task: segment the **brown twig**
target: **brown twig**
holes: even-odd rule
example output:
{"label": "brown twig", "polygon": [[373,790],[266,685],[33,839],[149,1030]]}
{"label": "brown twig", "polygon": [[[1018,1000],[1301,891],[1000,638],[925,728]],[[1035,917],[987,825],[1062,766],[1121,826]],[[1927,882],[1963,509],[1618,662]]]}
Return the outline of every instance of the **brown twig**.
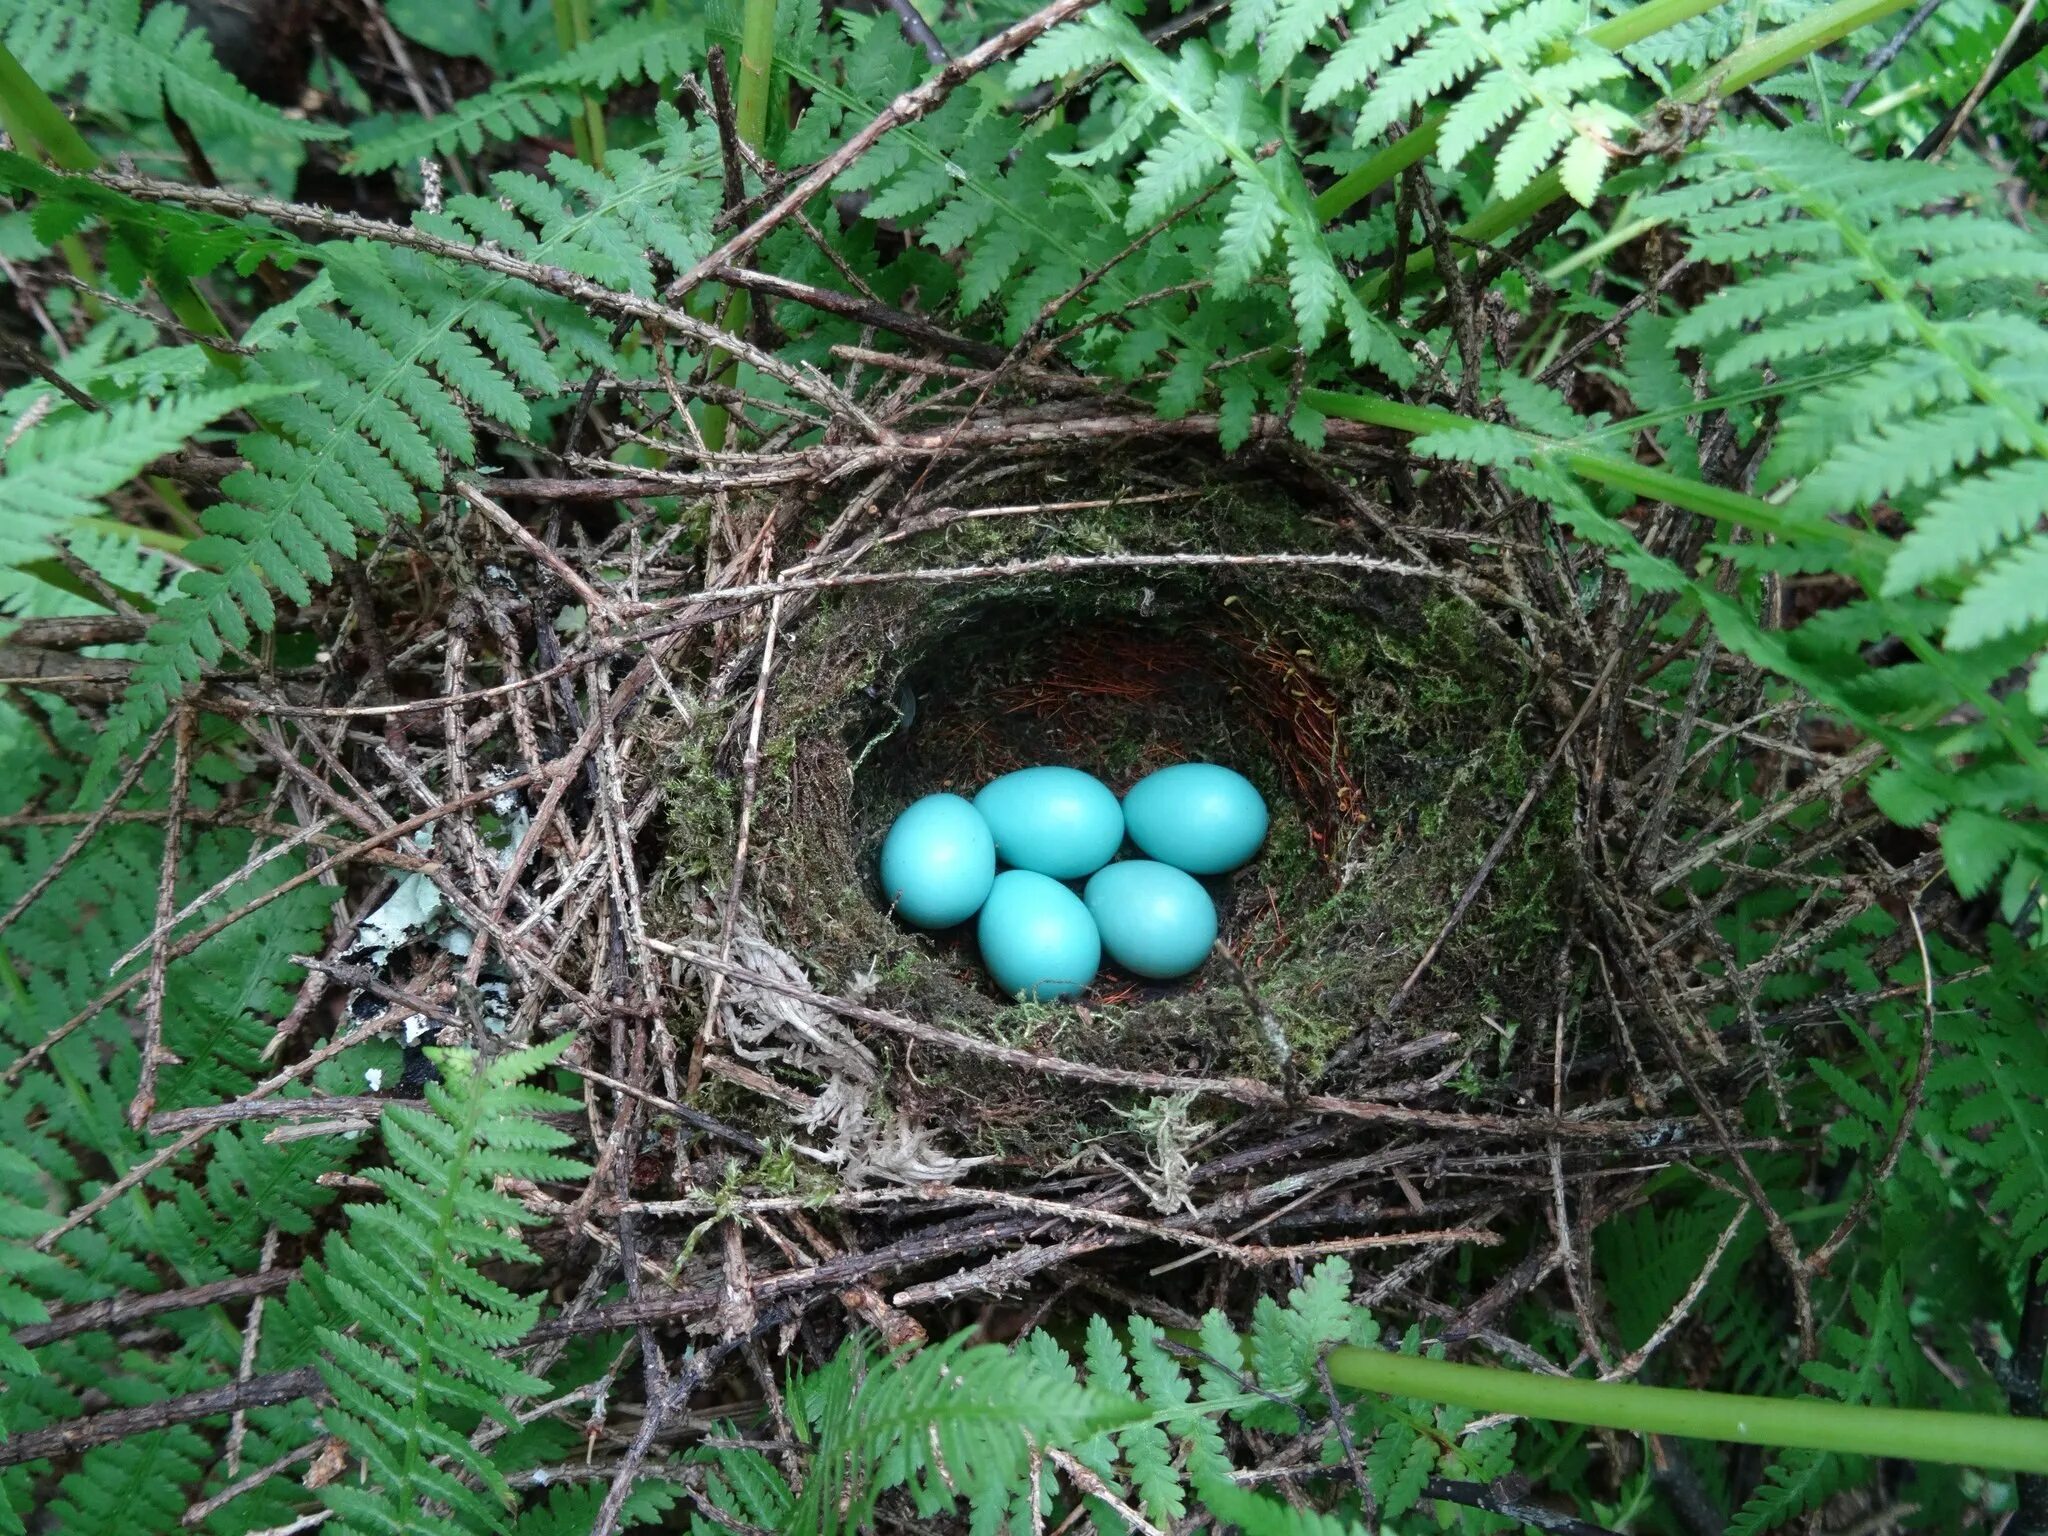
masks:
{"label": "brown twig", "polygon": [[171,1312],[205,1307],[276,1294],[289,1286],[297,1277],[297,1269],[272,1269],[245,1276],[238,1276],[201,1285],[147,1294],[116,1297],[60,1310],[44,1322],[23,1325],[13,1330],[12,1341],[25,1348],[35,1348],[89,1331],[124,1329]]}
{"label": "brown twig", "polygon": [[182,704],[174,710],[172,781],[159,878],[154,934],[146,976],[142,1009],[144,1032],[141,1048],[138,1083],[126,1114],[131,1127],[140,1128],[154,1108],[158,1072],[162,1066],[180,1064],[180,1059],[163,1045],[162,1036],[169,940],[184,833],[184,813],[189,798],[196,713]]}

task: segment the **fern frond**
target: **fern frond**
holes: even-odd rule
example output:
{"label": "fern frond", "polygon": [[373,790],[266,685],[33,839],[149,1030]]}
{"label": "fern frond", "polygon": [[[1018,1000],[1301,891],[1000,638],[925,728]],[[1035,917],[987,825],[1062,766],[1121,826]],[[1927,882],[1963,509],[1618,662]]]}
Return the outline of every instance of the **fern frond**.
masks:
{"label": "fern frond", "polygon": [[371,1533],[448,1528],[422,1505],[445,1505],[461,1529],[496,1530],[510,1493],[499,1470],[450,1424],[508,1415],[507,1401],[546,1386],[491,1353],[514,1342],[534,1323],[540,1305],[483,1275],[479,1262],[532,1262],[518,1231],[538,1219],[493,1186],[503,1176],[543,1180],[581,1176],[587,1170],[559,1153],[573,1138],[533,1118],[540,1111],[573,1108],[571,1099],[521,1086],[574,1042],[568,1036],[483,1063],[463,1051],[441,1055],[442,1081],[428,1086],[428,1110],[394,1106],[383,1119],[388,1166],[370,1171],[388,1200],[352,1208],[348,1230],[329,1239],[320,1262],[307,1266],[308,1289],[325,1303],[321,1372],[336,1403],[326,1414],[327,1427],[363,1461],[365,1483],[338,1482],[322,1490],[341,1530]]}
{"label": "fern frond", "polygon": [[1129,1400],[1042,1373],[1029,1357],[998,1346],[970,1346],[960,1338],[878,1362],[855,1340],[826,1368],[805,1379],[799,1405],[817,1435],[810,1474],[789,1527],[829,1536],[843,1529],[862,1529],[882,1491],[903,1486],[924,1513],[950,1508],[963,1495],[974,1508],[1006,1509],[1009,1492],[1024,1477],[1033,1445],[1068,1445],[1132,1417],[1137,1410]]}
{"label": "fern frond", "polygon": [[675,79],[695,68],[703,56],[701,29],[669,19],[649,17],[617,23],[550,63],[460,100],[438,116],[413,120],[360,139],[349,151],[344,168],[361,175],[413,164],[423,157],[479,152],[486,144],[540,133],[563,124],[583,92],[601,93],[621,85]]}
{"label": "fern frond", "polygon": [[160,3],[144,10],[137,0],[0,0],[0,39],[45,90],[62,91],[78,84],[91,106],[121,117],[160,121],[166,104],[197,131],[226,137],[310,141],[340,138],[344,131],[331,125],[288,116],[257,98],[219,64],[204,31],[190,23],[185,5]]}
{"label": "fern frond", "polygon": [[156,457],[172,453],[216,420],[285,391],[258,385],[246,385],[151,400],[125,401],[93,414],[68,406],[55,411],[25,433],[0,462],[0,564],[12,564],[42,555],[51,540],[85,519],[104,515],[103,498],[136,477]]}
{"label": "fern frond", "polygon": [[1627,75],[1623,61],[1587,37],[1585,9],[1569,0],[1532,0],[1517,6],[1489,0],[1403,0],[1375,15],[1336,50],[1308,88],[1305,104],[1318,111],[1357,98],[1352,140],[1361,147],[1421,109],[1451,98],[1438,138],[1437,157],[1447,167],[1459,166],[1499,133],[1507,133],[1491,172],[1495,196],[1513,196],[1556,162],[1567,191],[1583,205],[1594,200],[1620,144],[1635,128],[1629,113],[1600,96],[1599,88]]}
{"label": "fern frond", "polygon": [[[363,240],[308,246],[265,234],[267,246],[320,264],[331,296],[265,329],[247,376],[268,394],[256,411],[261,427],[237,442],[248,467],[223,480],[225,500],[200,515],[204,535],[186,553],[198,564],[156,616],[123,708],[103,738],[100,760],[112,763],[204,668],[276,623],[274,592],[300,603],[331,577],[333,559],[354,557],[357,538],[418,517],[423,497],[444,489],[448,465],[471,465],[479,453],[474,418],[523,433],[530,417],[521,389],[560,387],[563,357],[612,368],[623,366],[588,311],[519,280],[478,273],[454,259],[393,251]],[[642,294],[653,291],[653,258],[684,265],[706,250],[719,196],[714,129],[689,127],[665,105],[657,112],[658,146],[650,155],[613,151],[602,177],[564,156],[551,161],[552,180],[510,171],[492,178],[493,197],[454,197],[440,215],[417,214],[415,223],[459,245],[488,241],[518,256]],[[38,212],[69,219],[166,217],[8,157],[7,172],[39,195]],[[224,239],[220,224],[184,215],[177,246],[184,264],[216,263],[250,241]]]}

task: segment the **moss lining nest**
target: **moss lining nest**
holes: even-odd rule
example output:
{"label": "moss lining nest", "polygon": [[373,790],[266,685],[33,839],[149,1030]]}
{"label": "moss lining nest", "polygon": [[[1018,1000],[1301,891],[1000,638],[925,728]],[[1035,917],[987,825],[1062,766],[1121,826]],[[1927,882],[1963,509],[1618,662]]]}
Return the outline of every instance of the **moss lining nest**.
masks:
{"label": "moss lining nest", "polygon": [[[1521,736],[1528,685],[1521,657],[1491,640],[1461,598],[1415,579],[1248,567],[1233,571],[1064,572],[1047,578],[852,588],[831,594],[786,635],[763,735],[747,901],[764,934],[798,959],[818,986],[995,1040],[1130,1069],[1278,1077],[1286,1054],[1296,1072],[1313,1077],[1341,1042],[1376,1022],[1527,787],[1540,757]],[[992,776],[1030,763],[1069,762],[1122,791],[1149,770],[1181,759],[1223,762],[1250,776],[1274,812],[1268,845],[1251,867],[1215,882],[1222,944],[1287,1038],[1273,1040],[1228,962],[1215,958],[1186,982],[1152,984],[1106,970],[1078,1007],[1009,1003],[993,992],[968,932],[913,933],[887,914],[874,869],[890,821],[915,797],[947,788],[970,796]],[[1134,549],[1331,549],[1329,527],[1277,489],[1222,480],[1161,500],[1133,501],[1050,522],[1022,516],[972,518],[876,551],[863,568],[937,567]],[[1549,996],[1557,847],[1570,799],[1560,794],[1540,810],[1414,994],[1403,1018],[1464,1036],[1466,1063],[1494,1060]],[[953,1130],[965,1152],[1059,1158],[1104,1128],[1098,1096],[1049,1086],[988,1065],[901,1055],[888,1093],[896,1109]],[[705,794],[714,764],[680,762],[673,861],[720,882],[730,866],[729,796]],[[1344,1088],[1379,1082],[1369,1053]]]}

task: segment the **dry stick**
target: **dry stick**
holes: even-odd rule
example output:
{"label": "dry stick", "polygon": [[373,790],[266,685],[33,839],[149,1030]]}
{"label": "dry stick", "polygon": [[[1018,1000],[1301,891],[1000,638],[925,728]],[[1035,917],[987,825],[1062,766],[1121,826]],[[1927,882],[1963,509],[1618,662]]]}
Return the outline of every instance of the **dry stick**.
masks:
{"label": "dry stick", "polygon": [[198,1308],[273,1294],[286,1288],[297,1277],[298,1270],[271,1270],[190,1287],[149,1294],[111,1298],[62,1310],[44,1322],[25,1325],[12,1330],[13,1343],[32,1349],[84,1332],[124,1328],[169,1312]]}
{"label": "dry stick", "polygon": [[1716,1243],[1701,1270],[1663,1321],[1643,1344],[1600,1375],[1602,1381],[1618,1381],[1633,1377],[1680,1325],[1703,1293],[1749,1212],[1748,1206],[1739,1206]]}
{"label": "dry stick", "polygon": [[324,816],[306,826],[272,823],[279,841],[251,858],[198,896],[188,899],[174,914],[159,914],[152,929],[107,968],[107,975],[117,975],[144,952],[160,947],[174,928],[200,911],[208,904],[271,862],[309,843],[322,843],[334,818]]}
{"label": "dry stick", "polygon": [[957,59],[928,80],[902,94],[844,144],[820,161],[759,217],[670,283],[663,295],[673,305],[706,280],[714,279],[719,268],[740,262],[755,246],[897,127],[917,121],[943,103],[958,86],[976,74],[1029,45],[1049,29],[1086,11],[1096,0],[1057,0],[1048,6],[1012,26]]}
{"label": "dry stick", "polygon": [[1930,1068],[1935,1040],[1935,995],[1930,953],[1915,903],[1907,903],[1907,911],[1923,967],[1921,1047],[1914,1074],[1885,1155],[1833,1232],[1804,1262],[1809,1273],[1824,1274],[1841,1247],[1850,1239],[1879,1192],[1893,1174],[1921,1103]]}
{"label": "dry stick", "polygon": [[610,601],[597,591],[553,549],[532,534],[489,497],[469,482],[457,481],[455,488],[459,495],[537,562],[546,567],[581,601],[594,621],[610,611]]}
{"label": "dry stick", "polygon": [[0,1442],[0,1468],[76,1453],[135,1435],[253,1407],[275,1406],[303,1399],[326,1401],[326,1389],[316,1367],[307,1366],[133,1407],[106,1411],[32,1431],[15,1433]]}
{"label": "dry stick", "polygon": [[1649,895],[1659,896],[1704,868],[1729,850],[1753,840],[1817,797],[1831,793],[1878,762],[1887,751],[1880,743],[1869,743],[1778,799],[1769,809],[1694,851],[1684,862],[1665,870],[1652,886]]}
{"label": "dry stick", "polygon": [[1426,1127],[1444,1131],[1526,1137],[1559,1136],[1574,1139],[1633,1139],[1652,1134],[1658,1126],[1692,1122],[1560,1120],[1548,1115],[1509,1116],[1444,1112],[1321,1095],[1291,1099],[1276,1087],[1248,1078],[1197,1077],[1100,1066],[1005,1046],[909,1018],[860,1005],[724,961],[711,952],[660,940],[649,940],[653,949],[755,986],[918,1041],[1012,1066],[1022,1071],[1156,1093],[1196,1092],[1267,1110],[1332,1114],[1375,1123]]}
{"label": "dry stick", "polygon": [[[398,840],[456,810],[529,783],[552,778],[552,766],[520,774],[397,823],[298,873],[170,945],[169,959],[181,958],[228,928],[294,890],[364,855]],[[29,1067],[43,1059],[57,1044],[140,985],[144,975],[139,972],[109,988],[27,1050],[0,1074],[0,1084],[13,1085]],[[422,871],[434,867],[422,863]]]}
{"label": "dry stick", "polygon": [[1108,1506],[1133,1530],[1144,1536],[1166,1536],[1163,1532],[1119,1496],[1116,1490],[1084,1464],[1065,1451],[1054,1448],[1046,1451],[1046,1457],[1067,1474],[1080,1490]]}
{"label": "dry stick", "polygon": [[0,933],[4,933],[68,867],[105,825],[115,818],[117,808],[157,753],[173,726],[174,718],[167,716],[131,761],[120,779],[100,806],[88,817],[64,852],[45,869],[14,904],[0,918]]}
{"label": "dry stick", "polygon": [[[557,1066],[575,1075],[648,1103],[691,1126],[758,1157],[767,1156],[769,1149],[760,1140],[689,1106],[595,1070],[568,1062],[558,1062]],[[795,1148],[800,1155],[806,1149]]]}
{"label": "dry stick", "polygon": [[918,9],[914,0],[883,0],[895,16],[906,38],[922,50],[931,64],[942,66],[951,62],[951,54],[933,30],[929,22]]}
{"label": "dry stick", "polygon": [[[1476,1246],[1498,1246],[1500,1235],[1482,1228],[1463,1228],[1434,1231],[1365,1234],[1316,1243],[1285,1246],[1245,1245],[1106,1209],[1071,1204],[997,1190],[978,1189],[971,1192],[979,1202],[1001,1208],[1035,1212],[1076,1224],[1108,1227],[1179,1245],[1198,1248],[1250,1266],[1354,1250],[1461,1242]],[[944,1185],[926,1186],[929,1194],[949,1196],[954,1192]]]}
{"label": "dry stick", "polygon": [[1539,376],[1540,381],[1549,382],[1627,324],[1640,311],[1655,300],[1681,277],[1693,270],[1698,263],[1689,256],[1663,269],[1658,278],[1549,364]]}
{"label": "dry stick", "polygon": [[[718,957],[721,962],[729,961],[750,847],[752,823],[761,757],[760,745],[782,608],[780,596],[771,601],[764,635],[761,661],[752,703],[747,746],[743,762],[742,790],[733,864],[720,925]],[[694,1098],[701,1082],[704,1053],[716,1034],[718,1010],[727,977],[715,970],[707,989],[704,1021],[693,1043],[686,1080],[686,1096]]]}
{"label": "dry stick", "polygon": [[785,276],[734,266],[722,266],[712,274],[716,282],[766,296],[795,302],[889,332],[992,366],[1000,364],[1007,354],[999,346],[956,335],[924,317],[885,304],[794,280]]}
{"label": "dry stick", "polygon": [[[1441,571],[1376,557],[1343,553],[1287,553],[1227,554],[1190,552],[1186,553],[1055,556],[983,565],[844,572],[816,577],[794,577],[709,591],[643,605],[649,612],[666,612],[718,602],[749,602],[803,592],[901,584],[930,585],[1006,580],[1029,575],[1063,575],[1112,570],[1289,568],[1344,570],[1448,582],[1455,579]],[[669,633],[667,623],[636,632],[643,637]]]}
{"label": "dry stick", "polygon": [[[59,1224],[38,1236],[32,1246],[39,1252],[48,1252],[65,1234],[96,1217],[98,1213],[208,1136],[212,1127],[203,1127],[186,1132],[134,1166],[84,1204],[69,1212]],[[370,1021],[310,1054],[307,1058],[257,1085],[250,1096],[258,1098],[313,1071],[318,1065],[396,1021],[402,1016],[394,1011]]]}
{"label": "dry stick", "polygon": [[2004,77],[2007,58],[2025,32],[2036,8],[2037,0],[2025,0],[2013,22],[1967,96],[1929,140],[1916,148],[1911,157],[1916,160],[1936,159],[1946,151],[1992,86]]}
{"label": "dry stick", "polygon": [[189,1507],[179,1521],[185,1527],[197,1526],[231,1502],[302,1461],[311,1460],[327,1442],[325,1437],[317,1436],[268,1464],[232,1482],[210,1497]]}
{"label": "dry stick", "polygon": [[[252,1379],[260,1340],[265,1298],[259,1294],[253,1299],[245,1322],[236,1380],[245,1381]],[[233,1416],[223,1451],[223,1462],[231,1479],[239,1472],[247,1430],[247,1415],[238,1409]],[[260,1253],[258,1275],[265,1276],[274,1273],[280,1233],[279,1226],[273,1221],[268,1226]]]}

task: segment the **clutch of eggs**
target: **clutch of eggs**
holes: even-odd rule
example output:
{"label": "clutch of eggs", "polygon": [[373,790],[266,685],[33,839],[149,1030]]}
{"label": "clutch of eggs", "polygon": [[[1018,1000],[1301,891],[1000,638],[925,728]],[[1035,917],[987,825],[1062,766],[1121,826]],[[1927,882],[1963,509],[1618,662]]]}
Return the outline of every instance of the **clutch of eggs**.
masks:
{"label": "clutch of eggs", "polygon": [[[982,958],[1001,992],[1013,998],[1048,1001],[1078,996],[1092,983],[1104,953],[1126,972],[1152,979],[1173,979],[1200,968],[1219,929],[1213,900],[1194,876],[1222,874],[1249,862],[1264,841],[1270,819],[1263,799],[1247,778],[1218,764],[1184,763],[1161,769],[1136,783],[1121,802],[1100,779],[1072,767],[1040,766],[1005,774],[984,787],[971,803],[952,793],[924,796],[901,813],[883,842],[879,872],[886,901],[905,922],[929,930],[951,928],[974,918]],[[1143,856],[1113,863],[1127,836]],[[1080,895],[1063,881],[1087,881]]]}

